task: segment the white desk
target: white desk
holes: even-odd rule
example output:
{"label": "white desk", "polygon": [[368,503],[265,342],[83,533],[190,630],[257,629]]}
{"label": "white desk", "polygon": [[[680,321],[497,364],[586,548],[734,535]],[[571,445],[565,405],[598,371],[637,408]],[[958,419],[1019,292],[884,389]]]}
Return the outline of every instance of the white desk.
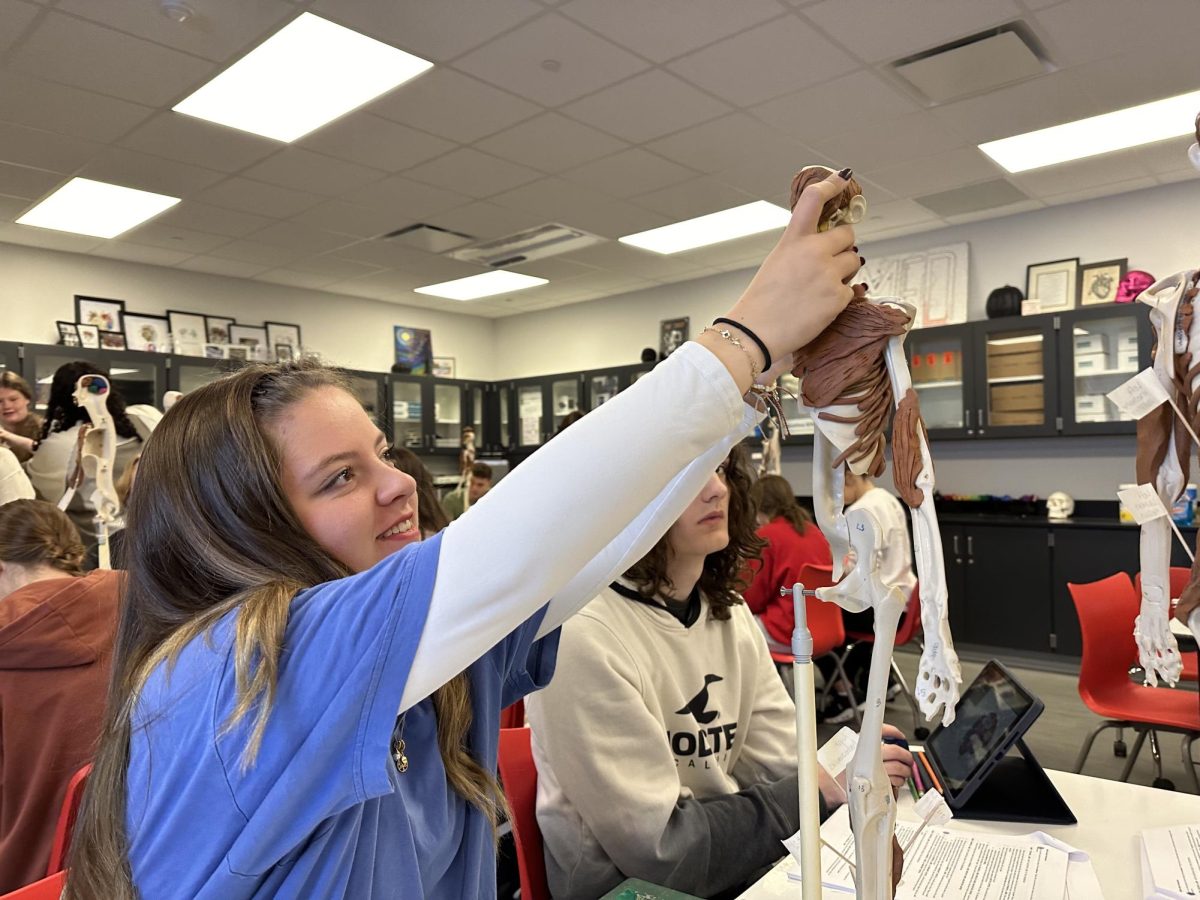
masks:
{"label": "white desk", "polygon": [[[1047,770],[1049,776],[1080,822],[1072,826],[968,821],[955,819],[945,827],[965,831],[984,831],[1000,834],[1023,834],[1040,830],[1088,853],[1107,900],[1124,900],[1140,896],[1141,886],[1138,833],[1147,828],[1200,823],[1200,797],[1076,774]],[[786,858],[741,896],[739,900],[799,899],[800,884],[788,880],[785,870]],[[902,791],[898,814],[901,819],[916,820],[910,795]],[[827,889],[823,896],[832,900],[846,900],[847,894]]]}

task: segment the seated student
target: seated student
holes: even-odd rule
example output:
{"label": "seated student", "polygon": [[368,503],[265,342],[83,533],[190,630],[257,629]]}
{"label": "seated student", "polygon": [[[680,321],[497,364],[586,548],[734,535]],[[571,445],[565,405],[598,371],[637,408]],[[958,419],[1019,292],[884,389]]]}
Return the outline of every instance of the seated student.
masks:
{"label": "seated student", "polygon": [[71,519],[51,504],[35,500],[19,500],[0,506],[0,895],[45,876],[59,813],[70,777],[91,759],[105,702],[111,649],[116,625],[119,576],[114,571],[96,571],[80,578],[84,549]]}
{"label": "seated student", "polygon": [[482,462],[475,462],[471,467],[468,483],[465,488],[461,486],[450,492],[443,499],[441,505],[451,521],[462,515],[466,509],[479,501],[492,487],[493,470],[491,466]]}
{"label": "seated student", "polygon": [[761,559],[748,562],[754,577],[743,593],[745,601],[766,635],[769,649],[790,653],[794,618],[792,598],[780,596],[780,587],[795,585],[804,564],[831,566],[829,543],[807,513],[797,502],[790,483],[780,475],[766,475],[759,478],[750,488],[750,499],[756,511],[757,535],[766,543],[761,552]]}
{"label": "seated student", "polygon": [[[629,876],[707,898],[742,886],[784,854],[779,842],[799,830],[795,708],[770,660],[759,629],[736,591],[744,563],[760,547],[747,494],[751,478],[742,449],[736,447],[656,546],[561,629],[558,673],[548,687],[526,699],[538,776],[537,816],[544,842],[549,888],[558,900],[596,898]],[[913,760],[905,748],[884,745],[885,765],[894,784],[902,783]],[[822,772],[823,815],[844,799],[843,788]]]}
{"label": "seated student", "polygon": [[[758,333],[766,351],[715,330],[703,333],[630,388],[542,447],[446,531],[421,542],[414,481],[387,460],[387,441],[337,374],[310,360],[247,367],[183,396],[147,442],[127,515],[128,570],[104,729],[71,846],[65,900],[312,898],[495,898],[494,832],[502,800],[495,777],[500,709],[547,680],[554,670],[559,626],[665,531],[714,467],[762,414],[742,400],[756,378],[769,381],[847,305],[859,262],[848,225],[817,233],[818,212],[847,182],[835,177],[806,189],[782,238],[728,315]],[[637,466],[630,465],[628,448],[637,443]]]}
{"label": "seated student", "polygon": [[[898,498],[878,485],[868,476],[854,474],[847,469],[845,473],[844,503],[847,512],[854,509],[868,509],[874,516],[880,528],[878,574],[883,583],[897,586],[907,602],[918,581],[913,568],[908,527],[908,513]],[[868,642],[855,645],[844,662],[844,668],[854,687],[856,694],[855,702],[862,708],[873,645]],[[822,720],[833,725],[852,721],[854,714],[842,684],[838,681],[822,714]],[[872,633],[874,628],[874,611],[869,609],[859,613],[843,613],[846,630]],[[823,659],[817,663],[827,679],[833,675],[832,665]],[[889,700],[899,688],[893,685],[889,690]]]}

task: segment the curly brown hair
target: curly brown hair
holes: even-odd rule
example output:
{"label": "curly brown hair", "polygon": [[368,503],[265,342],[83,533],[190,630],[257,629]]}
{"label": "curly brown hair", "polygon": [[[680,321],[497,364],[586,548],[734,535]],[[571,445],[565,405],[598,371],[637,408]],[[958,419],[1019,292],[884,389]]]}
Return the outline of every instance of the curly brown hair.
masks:
{"label": "curly brown hair", "polygon": [[[750,491],[754,478],[745,449],[740,445],[734,447],[725,461],[726,482],[729,490],[728,520],[729,542],[726,547],[706,556],[698,586],[708,601],[713,619],[726,620],[730,617],[729,607],[745,602],[740,593],[748,585],[746,561],[761,559],[761,549],[767,544],[756,535],[755,509],[750,500]],[[666,573],[671,549],[665,534],[647,554],[624,573],[624,577],[635,585],[645,599],[655,599],[663,590],[674,587]]]}

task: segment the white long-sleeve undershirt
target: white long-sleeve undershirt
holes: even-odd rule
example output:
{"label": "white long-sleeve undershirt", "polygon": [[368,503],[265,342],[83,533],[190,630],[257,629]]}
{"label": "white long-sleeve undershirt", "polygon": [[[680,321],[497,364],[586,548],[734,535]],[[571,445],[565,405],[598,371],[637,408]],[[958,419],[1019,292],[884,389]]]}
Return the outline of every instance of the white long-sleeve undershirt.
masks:
{"label": "white long-sleeve undershirt", "polygon": [[400,705],[401,712],[422,700],[471,664],[544,605],[550,603],[538,636],[557,627],[650,549],[691,502],[728,452],[762,416],[744,402],[731,375],[713,354],[697,343],[687,343],[627,390],[591,412],[527,459],[445,531],[430,608]]}

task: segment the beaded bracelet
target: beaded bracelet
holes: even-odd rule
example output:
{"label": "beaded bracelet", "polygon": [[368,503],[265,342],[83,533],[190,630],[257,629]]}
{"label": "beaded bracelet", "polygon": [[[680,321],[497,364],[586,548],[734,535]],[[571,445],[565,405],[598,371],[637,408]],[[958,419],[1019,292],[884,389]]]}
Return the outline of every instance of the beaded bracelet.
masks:
{"label": "beaded bracelet", "polygon": [[742,343],[740,339],[727,328],[720,328],[713,326],[708,326],[703,329],[702,333],[714,332],[718,335],[746,354],[751,366],[751,380],[753,384],[760,376],[762,371],[759,367],[753,355],[748,348]]}

